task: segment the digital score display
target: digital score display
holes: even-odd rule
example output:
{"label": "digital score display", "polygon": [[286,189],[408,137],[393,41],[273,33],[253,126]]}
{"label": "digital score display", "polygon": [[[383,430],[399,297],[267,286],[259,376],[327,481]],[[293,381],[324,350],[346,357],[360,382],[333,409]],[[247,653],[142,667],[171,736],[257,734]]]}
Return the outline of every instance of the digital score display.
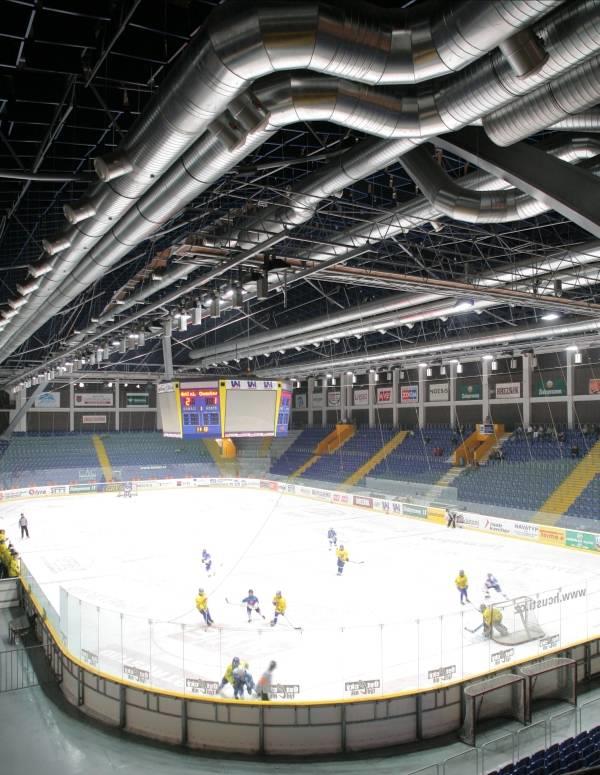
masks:
{"label": "digital score display", "polygon": [[201,387],[187,388],[182,386],[180,390],[180,398],[182,418],[182,431],[183,437],[210,437],[217,438],[221,436],[221,415],[219,391],[217,387]]}
{"label": "digital score display", "polygon": [[279,436],[284,436],[288,434],[289,425],[291,413],[292,397],[292,392],[284,389],[281,392],[281,399],[278,413],[276,435]]}

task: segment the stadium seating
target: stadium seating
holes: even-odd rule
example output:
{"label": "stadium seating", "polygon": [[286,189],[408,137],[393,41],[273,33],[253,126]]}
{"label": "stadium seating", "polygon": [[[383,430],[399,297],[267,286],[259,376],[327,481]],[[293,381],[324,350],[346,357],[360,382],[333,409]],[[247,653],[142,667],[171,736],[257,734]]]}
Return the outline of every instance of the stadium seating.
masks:
{"label": "stadium seating", "polygon": [[285,477],[290,476],[314,454],[315,447],[333,430],[333,426],[327,426],[323,427],[309,427],[305,428],[292,444],[276,461],[271,467],[271,473],[277,475]]}
{"label": "stadium seating", "polygon": [[[4,487],[15,487],[50,484],[64,484],[76,481],[100,481],[104,478],[90,434],[32,435],[15,435],[0,459],[0,481]],[[170,476],[217,476],[218,471],[203,443],[193,440],[167,439],[157,432],[108,433],[101,436],[113,470],[113,479],[123,479],[162,478]]]}
{"label": "stadium seating", "polygon": [[[449,426],[426,426],[421,429],[416,428],[408,438],[386,458],[369,473],[371,477],[385,478],[400,481],[410,481],[434,484],[453,466],[447,461],[456,446],[454,439],[455,433]],[[463,429],[463,435],[468,436],[473,429]],[[442,454],[436,454],[440,449]]]}
{"label": "stadium seating", "polygon": [[600,474],[595,477],[584,490],[567,511],[567,516],[580,517],[590,519],[600,520]]}
{"label": "stadium seating", "polygon": [[498,770],[487,773],[487,775],[557,775],[600,765],[600,726],[588,731],[582,732],[575,737],[571,737],[559,744],[555,744],[546,749],[538,751],[532,755],[523,758]]}
{"label": "stadium seating", "polygon": [[341,483],[365,463],[386,443],[397,433],[397,429],[380,427],[376,428],[361,428],[357,430],[356,434],[345,443],[335,452],[329,455],[324,455],[313,465],[302,474],[303,478],[315,479],[335,483]]}

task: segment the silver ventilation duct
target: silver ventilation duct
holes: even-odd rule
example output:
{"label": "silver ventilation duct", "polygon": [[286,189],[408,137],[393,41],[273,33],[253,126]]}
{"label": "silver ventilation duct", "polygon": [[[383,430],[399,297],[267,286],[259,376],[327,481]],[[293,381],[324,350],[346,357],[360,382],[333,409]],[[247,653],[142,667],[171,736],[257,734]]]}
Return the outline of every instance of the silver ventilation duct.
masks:
{"label": "silver ventilation duct", "polygon": [[483,126],[486,133],[497,145],[506,146],[513,144],[572,115],[596,105],[600,99],[600,53],[565,72],[553,81],[516,100],[512,103],[489,113],[483,120]]}
{"label": "silver ventilation duct", "polygon": [[[43,299],[61,284],[104,234],[125,215],[177,158],[215,121],[215,130],[232,147],[244,125],[244,115],[234,118],[228,106],[257,78],[283,70],[305,69],[373,85],[414,83],[458,70],[559,5],[563,0],[506,0],[484,5],[475,0],[462,0],[430,22],[403,16],[394,25],[382,24],[380,10],[366,5],[359,11],[331,6],[324,2],[264,3],[229,2],[216,10],[163,85],[143,117],[137,122],[116,154],[95,164],[100,177],[107,182],[95,185],[85,197],[86,220],[82,220],[78,204],[67,211],[74,225],[60,238],[63,252],[38,294]],[[244,114],[255,113],[249,105]]]}
{"label": "silver ventilation duct", "polygon": [[600,132],[600,108],[587,111],[568,116],[559,121],[551,126],[551,129],[556,130],[584,132]]}

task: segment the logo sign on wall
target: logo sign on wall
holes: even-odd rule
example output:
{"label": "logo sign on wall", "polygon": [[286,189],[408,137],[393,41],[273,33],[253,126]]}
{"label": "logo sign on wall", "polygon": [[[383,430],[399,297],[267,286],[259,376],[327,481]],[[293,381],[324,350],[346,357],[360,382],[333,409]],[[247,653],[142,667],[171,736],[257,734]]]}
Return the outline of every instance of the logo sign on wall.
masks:
{"label": "logo sign on wall", "polygon": [[312,404],[313,408],[324,408],[324,393],[314,393],[312,396]]}
{"label": "logo sign on wall", "polygon": [[475,383],[471,383],[473,384],[461,385],[459,388],[459,400],[481,400],[481,384]]}
{"label": "logo sign on wall", "polygon": [[520,383],[516,383],[497,383],[495,387],[496,399],[507,398],[520,398],[521,394],[521,387]]}
{"label": "logo sign on wall", "polygon": [[114,402],[114,397],[113,393],[76,393],[74,397],[74,403],[76,407],[80,406],[85,407],[112,407]]}
{"label": "logo sign on wall", "polygon": [[392,388],[388,387],[377,387],[377,403],[384,404],[391,404],[393,397],[393,392]]}
{"label": "logo sign on wall", "polygon": [[443,383],[435,383],[429,385],[429,402],[444,401],[449,401],[450,397],[449,382]]}
{"label": "logo sign on wall", "polygon": [[329,407],[336,407],[340,406],[341,402],[341,395],[340,391],[329,391],[327,398]]}
{"label": "logo sign on wall", "polygon": [[302,393],[295,393],[295,405],[297,409],[307,409],[307,399],[306,394]]}
{"label": "logo sign on wall", "polygon": [[592,395],[600,394],[600,379],[589,379],[589,394]]}
{"label": "logo sign on wall", "polygon": [[36,408],[47,408],[49,409],[60,408],[60,392],[43,392],[35,399],[34,406]]}
{"label": "logo sign on wall", "polygon": [[400,388],[400,397],[401,403],[418,403],[418,385],[409,385]]}
{"label": "logo sign on wall", "polygon": [[126,393],[126,403],[127,407],[136,406],[149,407],[149,393]]}
{"label": "logo sign on wall", "polygon": [[107,415],[82,415],[82,424],[107,424]]}
{"label": "logo sign on wall", "polygon": [[369,399],[369,393],[368,389],[356,389],[354,391],[353,398],[355,406],[364,405],[368,405]]}
{"label": "logo sign on wall", "polygon": [[536,384],[535,395],[539,397],[560,396],[566,395],[566,384],[563,378],[559,377],[555,379],[541,380]]}

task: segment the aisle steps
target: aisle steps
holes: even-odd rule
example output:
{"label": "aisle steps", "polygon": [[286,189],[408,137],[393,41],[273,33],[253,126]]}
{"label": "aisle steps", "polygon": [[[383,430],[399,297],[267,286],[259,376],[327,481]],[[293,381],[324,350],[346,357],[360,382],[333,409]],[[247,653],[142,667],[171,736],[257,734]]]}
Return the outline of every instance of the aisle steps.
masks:
{"label": "aisle steps", "polygon": [[349,424],[338,424],[330,434],[320,441],[315,450],[313,455],[295,471],[291,474],[289,478],[298,478],[324,455],[332,454],[337,451],[351,438],[356,434],[356,427]]}
{"label": "aisle steps", "polygon": [[113,479],[112,467],[104,444],[100,436],[93,434],[92,438],[92,442],[95,449],[99,464],[103,472],[105,481],[110,483]]}

